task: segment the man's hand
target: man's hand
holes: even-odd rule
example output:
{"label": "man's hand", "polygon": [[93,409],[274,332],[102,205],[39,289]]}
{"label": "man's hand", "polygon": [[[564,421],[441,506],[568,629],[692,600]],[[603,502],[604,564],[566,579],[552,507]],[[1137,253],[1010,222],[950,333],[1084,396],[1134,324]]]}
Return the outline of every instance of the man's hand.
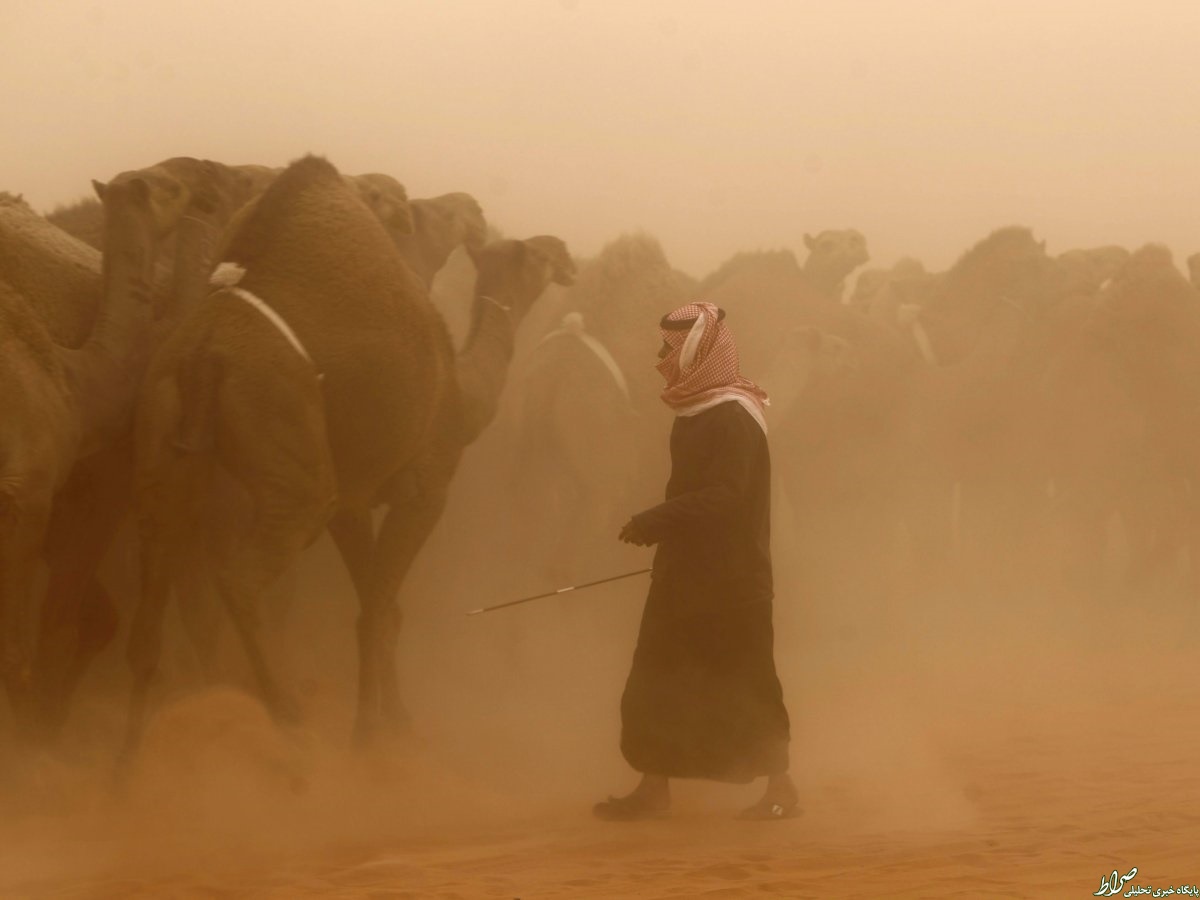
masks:
{"label": "man's hand", "polygon": [[649,546],[652,542],[638,525],[635,518],[631,518],[622,528],[619,537],[621,541],[639,546]]}

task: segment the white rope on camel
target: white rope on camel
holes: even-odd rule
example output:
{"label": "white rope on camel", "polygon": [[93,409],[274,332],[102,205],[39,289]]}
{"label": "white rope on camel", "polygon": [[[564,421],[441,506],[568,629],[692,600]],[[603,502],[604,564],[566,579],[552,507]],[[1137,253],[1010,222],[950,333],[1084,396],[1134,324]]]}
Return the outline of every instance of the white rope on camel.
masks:
{"label": "white rope on camel", "polygon": [[550,332],[543,337],[539,343],[539,347],[549,341],[564,336],[573,337],[582,343],[603,365],[625,399],[629,401],[631,397],[626,379],[620,366],[604,344],[597,338],[586,330],[582,313],[574,311],[564,315],[559,329]]}
{"label": "white rope on camel", "polygon": [[907,326],[922,356],[928,364],[936,366],[938,361],[928,333],[920,319],[921,309],[920,304],[910,303],[899,305],[896,314],[898,323],[903,326]]}
{"label": "white rope on camel", "polygon": [[479,298],[492,304],[509,315],[510,319],[511,319],[512,306],[504,304],[489,295],[484,295],[480,294]]}
{"label": "white rope on camel", "polygon": [[311,364],[315,365],[298,337],[282,317],[261,298],[246,289],[237,286],[246,273],[245,268],[234,262],[221,262],[209,278],[210,284],[219,290],[225,290],[237,296],[264,316],[285,338],[302,358]]}

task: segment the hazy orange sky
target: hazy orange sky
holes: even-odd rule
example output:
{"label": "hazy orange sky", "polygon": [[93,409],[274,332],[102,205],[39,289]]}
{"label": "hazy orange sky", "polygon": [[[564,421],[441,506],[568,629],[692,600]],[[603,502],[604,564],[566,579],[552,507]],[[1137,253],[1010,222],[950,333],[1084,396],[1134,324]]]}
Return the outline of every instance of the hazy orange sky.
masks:
{"label": "hazy orange sky", "polygon": [[1078,245],[1164,241],[1179,255],[1200,249],[1200,2],[1058,2],[714,0],[348,0],[331,4],[289,0],[2,0],[0,72],[6,125],[0,135],[1,189],[22,192],[41,210],[87,193],[89,181],[179,154],[277,166],[307,151],[321,152],[347,172],[385,171],[403,180],[414,197],[462,189],[477,195],[492,221],[512,236],[555,232],[584,256],[625,230],[644,229],[658,236],[676,265],[699,276],[738,249],[802,245],[803,232],[852,226],[864,231],[876,263],[911,253],[940,268],[994,227],[1015,222],[1032,226],[1055,252]]}

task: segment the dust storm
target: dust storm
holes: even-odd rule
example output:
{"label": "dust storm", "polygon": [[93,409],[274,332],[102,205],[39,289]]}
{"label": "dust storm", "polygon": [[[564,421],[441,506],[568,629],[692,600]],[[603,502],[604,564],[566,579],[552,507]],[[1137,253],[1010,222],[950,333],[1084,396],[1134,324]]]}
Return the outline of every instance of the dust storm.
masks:
{"label": "dust storm", "polygon": [[[0,738],[0,897],[311,897],[1074,896],[1195,889],[1200,689],[1190,672],[1200,637],[1200,230],[1195,49],[1200,14],[1187,4],[794,3],[354,2],[330,10],[275,3],[180,5],[72,2],[2,9],[0,83],[10,125],[0,139]],[[800,814],[782,821],[739,821],[762,781],[672,779],[670,815],[601,822],[591,807],[638,781],[622,750],[622,702],[652,582],[645,573],[473,616],[471,611],[651,567],[656,551],[617,539],[630,518],[664,501],[677,411],[663,402],[660,320],[700,301],[720,308],[743,374],[767,392],[774,664],[790,720],[789,762]]]}

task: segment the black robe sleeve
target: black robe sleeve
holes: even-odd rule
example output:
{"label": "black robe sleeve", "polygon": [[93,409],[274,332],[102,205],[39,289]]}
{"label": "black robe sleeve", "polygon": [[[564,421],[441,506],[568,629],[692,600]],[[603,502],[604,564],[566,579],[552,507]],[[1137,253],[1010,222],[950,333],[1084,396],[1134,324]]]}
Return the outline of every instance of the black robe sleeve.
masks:
{"label": "black robe sleeve", "polygon": [[[758,425],[745,414],[741,417],[717,416],[698,425],[686,439],[689,443],[705,445],[679,448],[677,455],[684,458],[673,460],[673,470],[681,464],[695,470],[686,474],[690,483],[684,491],[633,517],[635,525],[648,543],[655,544],[688,531],[709,530],[728,522],[743,504],[751,488],[756,455],[752,435],[746,433],[746,420],[757,431]],[[700,456],[700,465],[688,464]]]}
{"label": "black robe sleeve", "polygon": [[754,417],[738,403],[730,400],[694,416],[677,417],[671,434],[671,475],[666,488],[665,501],[632,517],[634,527],[646,542],[657,544],[651,577],[671,598],[669,606],[676,611],[695,610],[772,598],[773,583],[770,553],[770,459],[766,436]]}

